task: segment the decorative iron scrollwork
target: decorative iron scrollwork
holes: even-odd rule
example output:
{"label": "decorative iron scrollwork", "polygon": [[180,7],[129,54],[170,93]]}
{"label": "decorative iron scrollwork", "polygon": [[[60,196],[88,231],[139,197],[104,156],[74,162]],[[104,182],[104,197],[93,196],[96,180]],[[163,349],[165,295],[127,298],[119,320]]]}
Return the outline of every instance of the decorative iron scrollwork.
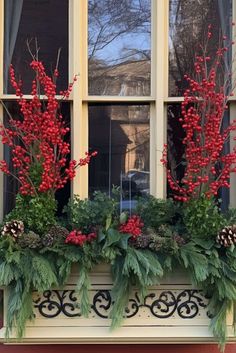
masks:
{"label": "decorative iron scrollwork", "polygon": [[55,290],[48,290],[43,292],[43,296],[38,298],[34,302],[34,306],[39,312],[43,317],[50,318],[54,318],[61,314],[63,314],[68,317],[77,317],[81,316],[78,304],[78,299],[75,294],[75,290],[65,290],[61,291]]}
{"label": "decorative iron scrollwork", "polygon": [[[172,316],[177,316],[183,319],[191,319],[196,317],[200,312],[200,308],[206,308],[207,304],[207,300],[199,290],[193,289],[187,289],[180,291],[182,292],[169,290],[163,291],[159,294],[153,292],[145,296],[143,302],[140,298],[137,292],[134,295],[129,301],[128,305],[125,310],[125,317],[130,318],[136,316],[139,312],[141,308],[145,308],[149,310],[152,315],[157,318],[162,319],[170,318]],[[44,291],[43,296],[35,300],[35,309],[37,309],[41,315],[47,318],[54,318],[61,314],[62,314],[68,317],[80,317],[81,315],[79,307],[78,299],[74,290],[66,290],[62,291],[54,290],[49,291]],[[92,298],[91,309],[91,313],[95,314],[101,318],[106,319],[109,317],[109,313],[113,303],[110,291],[108,290],[97,290]]]}
{"label": "decorative iron scrollwork", "polygon": [[112,303],[111,295],[109,290],[100,290],[94,295],[93,300],[91,307],[98,316],[105,319],[108,318],[108,313],[111,307]]}

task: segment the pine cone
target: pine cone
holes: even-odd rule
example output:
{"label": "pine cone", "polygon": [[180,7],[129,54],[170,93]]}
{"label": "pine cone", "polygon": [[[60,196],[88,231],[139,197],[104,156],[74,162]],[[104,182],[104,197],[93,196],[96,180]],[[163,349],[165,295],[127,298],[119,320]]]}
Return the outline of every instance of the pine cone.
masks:
{"label": "pine cone", "polygon": [[166,242],[166,239],[163,237],[161,237],[157,235],[155,235],[154,237],[153,235],[152,241],[149,245],[149,248],[154,251],[158,251],[165,246]]}
{"label": "pine cone", "polygon": [[48,233],[44,235],[41,239],[42,245],[46,247],[50,247],[52,246],[54,242],[54,238],[52,234]]}
{"label": "pine cone", "polygon": [[47,235],[50,235],[53,239],[53,243],[54,241],[63,240],[64,243],[64,241],[68,235],[69,233],[69,231],[64,227],[57,225],[55,225],[51,227],[48,232]]}
{"label": "pine cone", "polygon": [[233,226],[227,226],[222,229],[217,236],[216,241],[218,243],[222,246],[225,247],[229,247],[234,244],[236,244],[236,225],[231,225]]}
{"label": "pine cone", "polygon": [[153,237],[151,234],[141,234],[141,235],[134,239],[131,239],[131,244],[136,248],[140,248],[144,249],[149,247],[149,245],[152,241]]}
{"label": "pine cone", "polygon": [[25,233],[19,238],[18,243],[22,248],[28,248],[26,247],[33,249],[40,248],[42,244],[41,245],[41,240],[40,236],[32,231],[29,231],[29,233]]}
{"label": "pine cone", "polygon": [[186,242],[184,238],[176,233],[175,232],[173,238],[175,242],[176,242],[178,246],[182,246],[182,245],[186,244]]}
{"label": "pine cone", "polygon": [[24,225],[22,221],[16,220],[11,220],[13,221],[6,222],[4,226],[3,225],[2,234],[4,236],[9,235],[16,239],[23,234],[24,230]]}

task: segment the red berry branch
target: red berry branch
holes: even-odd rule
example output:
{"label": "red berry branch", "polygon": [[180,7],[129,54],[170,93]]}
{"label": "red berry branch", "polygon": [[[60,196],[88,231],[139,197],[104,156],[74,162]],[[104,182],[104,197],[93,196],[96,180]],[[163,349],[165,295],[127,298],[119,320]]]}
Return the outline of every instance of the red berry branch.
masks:
{"label": "red berry branch", "polygon": [[65,243],[70,244],[79,245],[77,246],[82,246],[86,243],[90,243],[91,242],[95,239],[97,238],[97,234],[94,232],[88,233],[90,234],[83,234],[82,231],[78,230],[72,230],[68,235],[65,240]]}
{"label": "red berry branch", "polygon": [[122,234],[123,233],[131,234],[133,239],[135,239],[142,234],[142,229],[144,225],[139,216],[135,215],[132,215],[134,216],[129,217],[126,223],[121,225],[120,224],[119,230]]}
{"label": "red berry branch", "polygon": [[[70,153],[70,145],[66,140],[66,136],[70,130],[66,125],[60,112],[60,103],[56,96],[56,86],[55,82],[58,75],[58,70],[56,69],[52,78],[47,75],[41,61],[33,60],[30,65],[36,76],[32,83],[31,99],[24,98],[22,91],[22,82],[16,80],[14,69],[10,66],[10,75],[11,83],[15,90],[16,94],[19,98],[18,102],[20,109],[21,117],[13,118],[9,116],[8,128],[0,124],[0,134],[2,138],[2,143],[7,145],[11,148],[12,163],[17,172],[13,175],[20,183],[19,192],[23,195],[36,195],[40,193],[50,192],[55,193],[55,191],[64,187],[67,182],[75,177],[75,169],[80,166],[84,166],[90,162],[91,157],[96,155],[96,152],[86,154],[85,158],[81,158],[77,163],[74,159],[68,162],[68,157]],[[7,174],[11,174],[6,161],[0,161],[0,170]],[[76,78],[75,77],[67,90],[62,92],[63,98],[68,98]],[[39,89],[46,97],[44,101],[40,100]]]}
{"label": "red berry branch", "polygon": [[195,59],[195,77],[191,78],[186,74],[184,78],[188,81],[189,87],[184,93],[184,99],[181,106],[181,118],[179,119],[185,132],[185,137],[182,142],[185,148],[185,155],[184,155],[186,166],[184,176],[182,180],[176,180],[168,166],[167,150],[167,146],[165,145],[162,162],[166,168],[168,183],[174,194],[175,199],[181,201],[187,201],[191,198],[197,198],[203,193],[209,197],[217,194],[219,189],[223,187],[229,188],[230,173],[236,172],[236,145],[230,152],[226,152],[231,133],[236,130],[236,120],[234,120],[225,128],[223,124],[224,115],[228,108],[227,104],[229,96],[233,95],[232,90],[231,73],[227,65],[226,58],[226,54],[234,43],[228,40],[226,36],[223,36],[219,46],[216,51],[215,56],[209,56],[207,53],[209,42],[212,36],[211,26],[209,26],[205,45],[201,47],[202,51],[202,55],[197,55]]}

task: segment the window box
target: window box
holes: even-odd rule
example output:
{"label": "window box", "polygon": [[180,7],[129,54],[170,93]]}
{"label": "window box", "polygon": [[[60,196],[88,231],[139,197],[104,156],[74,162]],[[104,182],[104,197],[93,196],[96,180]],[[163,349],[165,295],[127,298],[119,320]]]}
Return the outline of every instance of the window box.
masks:
{"label": "window box", "polygon": [[[207,314],[207,300],[199,290],[191,285],[184,272],[179,271],[162,281],[161,285],[150,288],[143,303],[135,291],[130,299],[129,305],[126,311],[127,317],[121,327],[111,331],[110,327],[109,312],[112,304],[109,290],[112,286],[112,280],[110,275],[109,266],[104,264],[98,266],[91,274],[91,280],[92,286],[90,291],[91,305],[91,311],[88,318],[81,316],[79,308],[75,307],[76,299],[75,287],[78,277],[76,271],[73,272],[66,286],[62,289],[54,289],[41,293],[33,293],[35,310],[35,320],[27,324],[24,338],[19,341],[13,331],[8,340],[5,339],[5,325],[1,330],[1,339],[5,342],[30,343],[136,343],[198,343],[215,341],[208,327],[210,321]],[[232,326],[232,317],[230,314],[227,321],[229,342],[235,338]],[[6,304],[8,297],[8,289],[4,288],[4,303]],[[7,320],[4,316],[4,325]]]}

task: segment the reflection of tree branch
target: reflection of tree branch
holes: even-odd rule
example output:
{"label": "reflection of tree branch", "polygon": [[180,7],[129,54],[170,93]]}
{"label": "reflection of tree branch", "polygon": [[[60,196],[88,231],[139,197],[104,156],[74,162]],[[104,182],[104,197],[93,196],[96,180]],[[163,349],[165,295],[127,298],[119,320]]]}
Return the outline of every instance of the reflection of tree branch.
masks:
{"label": "reflection of tree branch", "polygon": [[[115,41],[119,37],[125,34],[134,33],[150,33],[150,5],[149,0],[147,1],[142,0],[134,3],[127,0],[120,1],[112,0],[104,0],[98,3],[91,0],[89,2],[89,48],[91,53],[89,56],[90,60],[94,56],[97,51],[102,50],[108,45]],[[91,33],[99,32],[95,42],[93,42]]]}
{"label": "reflection of tree branch", "polygon": [[101,26],[100,30],[97,36],[96,43],[95,41],[94,45],[91,55],[90,54],[89,59],[93,56],[96,50],[97,46],[99,42],[99,39],[103,31],[104,26]]}
{"label": "reflection of tree branch", "polygon": [[130,54],[126,56],[124,56],[121,58],[122,60],[130,57],[134,55],[140,54],[148,60],[151,60],[150,51],[144,50],[133,48],[124,48],[124,51],[129,52],[130,52]]}
{"label": "reflection of tree branch", "polygon": [[[125,33],[126,33],[126,30],[124,30],[116,34],[110,39],[108,40],[109,39],[105,40],[107,41],[103,40],[104,44],[100,46],[97,50],[102,50],[113,41],[120,36]],[[95,52],[93,49],[93,53]],[[91,56],[90,57],[91,59]]]}

